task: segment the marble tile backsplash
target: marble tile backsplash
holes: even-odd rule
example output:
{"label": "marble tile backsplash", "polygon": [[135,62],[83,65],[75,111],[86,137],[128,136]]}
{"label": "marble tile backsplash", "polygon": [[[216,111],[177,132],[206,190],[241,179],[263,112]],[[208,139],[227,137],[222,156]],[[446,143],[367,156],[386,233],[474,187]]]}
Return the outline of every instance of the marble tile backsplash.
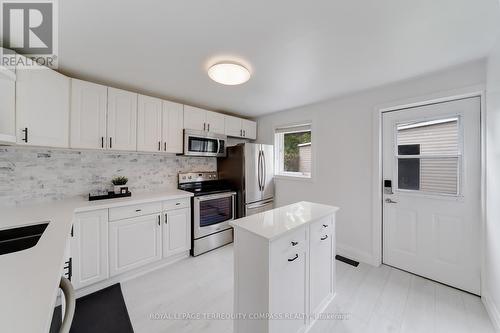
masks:
{"label": "marble tile backsplash", "polygon": [[216,158],[195,157],[127,152],[113,152],[17,147],[0,147],[0,205],[12,205],[28,202],[40,202],[56,200],[79,195],[85,195],[94,190],[104,190],[112,187],[111,180],[114,176],[121,175],[129,178],[128,186],[131,192],[142,192],[173,189],[177,188],[177,174],[181,172],[202,171],[211,171],[216,170]]}

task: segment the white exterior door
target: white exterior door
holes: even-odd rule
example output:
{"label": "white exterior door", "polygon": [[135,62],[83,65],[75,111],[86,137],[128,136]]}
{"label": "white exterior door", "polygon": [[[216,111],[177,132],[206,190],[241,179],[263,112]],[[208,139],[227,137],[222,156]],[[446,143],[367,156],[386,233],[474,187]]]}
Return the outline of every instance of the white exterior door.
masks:
{"label": "white exterior door", "polygon": [[106,123],[107,101],[107,87],[93,83],[75,79],[71,79],[72,92],[71,97],[70,134],[70,144],[71,148],[102,149],[106,148]]}
{"label": "white exterior door", "polygon": [[118,150],[135,151],[136,149],[137,115],[137,94],[135,93],[113,88],[108,88],[108,113],[107,126],[108,142],[107,149]]}
{"label": "white exterior door", "polygon": [[481,146],[480,141],[480,98],[477,97],[383,113],[383,179],[384,183],[383,206],[383,263],[390,265],[461,289],[480,295],[480,250],[479,245],[481,212],[480,207],[481,190],[480,181]]}
{"label": "white exterior door", "polygon": [[167,101],[163,101],[162,133],[163,143],[163,151],[170,153],[183,153],[183,140],[184,118],[184,114],[183,105],[181,104]]}
{"label": "white exterior door", "polygon": [[110,235],[109,242],[110,270],[110,276],[114,276],[121,273],[161,259],[161,232],[160,215],[148,215],[139,217],[116,221],[109,223],[109,231]]}
{"label": "white exterior door", "polygon": [[17,68],[16,93],[16,135],[18,144],[40,146],[69,148],[69,118],[70,96],[70,79],[62,74],[47,68],[33,69]]}
{"label": "white exterior door", "polygon": [[166,257],[189,250],[190,248],[191,235],[190,230],[191,228],[190,209],[179,209],[166,212],[164,217],[163,240],[163,256]]}
{"label": "white exterior door", "polygon": [[142,95],[139,95],[138,99],[137,132],[137,151],[158,152],[162,150],[162,100],[155,98]]}
{"label": "white exterior door", "polygon": [[73,274],[72,283],[76,289],[90,285],[108,278],[108,209],[76,214],[73,226],[73,236],[71,240],[71,255],[73,259]]}

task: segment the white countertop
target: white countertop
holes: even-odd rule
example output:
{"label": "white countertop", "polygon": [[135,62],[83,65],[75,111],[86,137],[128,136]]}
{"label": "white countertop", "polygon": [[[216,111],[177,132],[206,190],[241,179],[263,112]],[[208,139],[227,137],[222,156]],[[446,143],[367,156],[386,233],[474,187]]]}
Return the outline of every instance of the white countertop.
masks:
{"label": "white countertop", "polygon": [[229,224],[236,228],[241,228],[269,240],[273,240],[297,228],[315,221],[331,214],[336,213],[339,209],[338,207],[309,202],[303,201],[297,203],[285,206],[232,221]]}
{"label": "white countertop", "polygon": [[0,255],[0,331],[14,333],[48,332],[51,321],[63,267],[64,254],[72,223],[74,213],[143,203],[191,197],[193,193],[177,190],[159,192],[134,194],[130,197],[88,202],[88,198],[80,197],[40,204],[5,207],[0,207],[0,229],[45,222],[49,224],[36,246],[23,251]]}

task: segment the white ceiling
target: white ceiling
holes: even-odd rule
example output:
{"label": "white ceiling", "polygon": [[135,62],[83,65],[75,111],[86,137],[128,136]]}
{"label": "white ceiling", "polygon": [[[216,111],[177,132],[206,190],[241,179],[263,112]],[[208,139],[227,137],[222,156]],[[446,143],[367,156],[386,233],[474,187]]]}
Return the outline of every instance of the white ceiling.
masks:
{"label": "white ceiling", "polygon": [[[189,104],[247,116],[255,116],[311,103],[343,94],[408,78],[484,57],[493,44],[500,10],[497,0],[245,0],[64,0],[59,2],[60,20],[59,66],[61,71],[73,76],[149,94]],[[206,71],[208,66],[223,59],[240,60],[251,68],[252,78],[242,86],[224,86],[209,80]]]}

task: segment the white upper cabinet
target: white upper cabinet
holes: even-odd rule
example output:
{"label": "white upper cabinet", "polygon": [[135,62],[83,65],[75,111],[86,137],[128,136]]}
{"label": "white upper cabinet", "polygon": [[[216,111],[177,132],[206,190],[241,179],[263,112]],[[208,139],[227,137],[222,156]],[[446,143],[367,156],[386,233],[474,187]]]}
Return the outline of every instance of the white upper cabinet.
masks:
{"label": "white upper cabinet", "polygon": [[15,74],[11,71],[9,69],[0,67],[0,143],[4,144],[15,143],[16,141],[15,112]]}
{"label": "white upper cabinet", "polygon": [[255,140],[257,135],[257,133],[256,122],[250,120],[242,119],[242,125],[243,137],[247,139]]}
{"label": "white upper cabinet", "polygon": [[114,88],[108,88],[108,112],[107,129],[108,139],[107,145],[108,149],[119,150],[133,151],[137,149],[136,145],[137,131],[137,94],[127,91]]}
{"label": "white upper cabinet", "polygon": [[17,76],[16,81],[16,135],[18,144],[27,145],[58,147],[69,147],[69,120],[70,98],[70,79],[63,75],[50,69],[42,67],[36,69],[32,68],[25,68],[19,67],[16,71]]}
{"label": "white upper cabinet", "polygon": [[222,114],[214,112],[191,106],[185,105],[184,110],[184,127],[188,129],[211,132],[221,134],[225,134],[225,116]]}
{"label": "white upper cabinet", "polygon": [[139,95],[138,99],[137,134],[137,151],[156,152],[163,150],[162,139],[162,100],[155,98],[142,95]]}
{"label": "white upper cabinet", "polygon": [[207,130],[206,118],[206,114],[207,110],[186,105],[184,107],[184,127],[187,129],[205,131]]}
{"label": "white upper cabinet", "polygon": [[71,103],[70,126],[70,148],[103,149],[106,147],[106,123],[107,101],[107,87],[82,80],[71,79]]}
{"label": "white upper cabinet", "polygon": [[163,151],[170,153],[183,153],[183,140],[184,118],[184,108],[182,104],[167,101],[163,101],[162,130],[163,147]]}
{"label": "white upper cabinet", "polygon": [[253,140],[256,139],[256,122],[236,117],[232,116],[225,116],[225,134],[228,136],[244,138]]}
{"label": "white upper cabinet", "polygon": [[218,113],[210,111],[207,111],[206,115],[207,127],[207,131],[219,134],[224,134],[225,132],[225,115]]}

